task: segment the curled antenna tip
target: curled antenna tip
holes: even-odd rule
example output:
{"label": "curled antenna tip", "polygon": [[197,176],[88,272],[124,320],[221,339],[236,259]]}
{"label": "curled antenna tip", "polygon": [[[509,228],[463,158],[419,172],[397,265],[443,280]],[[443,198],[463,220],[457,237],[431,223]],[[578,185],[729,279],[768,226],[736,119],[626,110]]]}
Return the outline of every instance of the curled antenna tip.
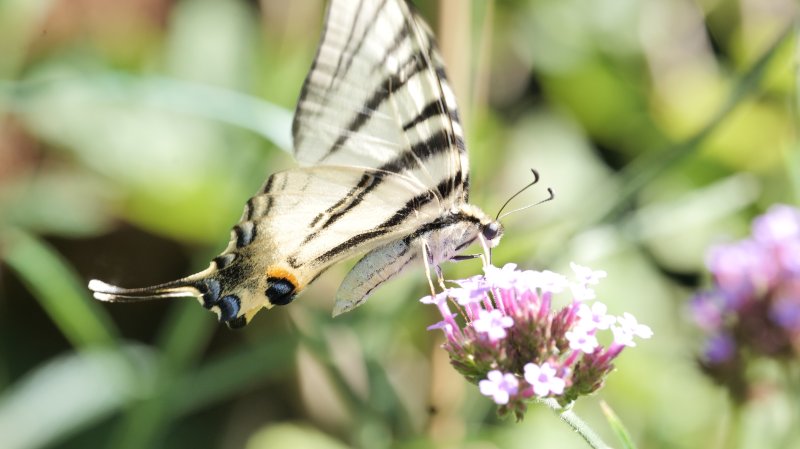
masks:
{"label": "curled antenna tip", "polygon": [[518,191],[511,196],[501,207],[496,216],[495,220],[499,220],[503,211],[508,205],[511,201],[522,193],[529,188],[538,183],[540,177],[539,174],[535,169],[531,168],[531,171],[534,177],[533,181],[526,185]]}

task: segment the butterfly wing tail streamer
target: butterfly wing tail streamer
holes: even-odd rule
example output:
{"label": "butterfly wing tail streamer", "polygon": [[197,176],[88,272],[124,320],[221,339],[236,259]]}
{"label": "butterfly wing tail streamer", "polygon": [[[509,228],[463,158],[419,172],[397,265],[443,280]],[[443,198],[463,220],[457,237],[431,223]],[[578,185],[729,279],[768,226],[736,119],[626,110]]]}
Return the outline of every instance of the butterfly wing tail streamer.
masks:
{"label": "butterfly wing tail streamer", "polygon": [[88,287],[93,293],[95,299],[106,302],[133,302],[182,297],[201,297],[208,290],[207,286],[203,281],[211,275],[213,270],[209,269],[181,279],[147,287],[137,288],[123,288],[95,279],[90,280]]}
{"label": "butterfly wing tail streamer", "polygon": [[136,302],[167,298],[200,296],[199,291],[193,286],[174,283],[163,284],[141,288],[124,288],[112,285],[96,279],[89,281],[88,287],[93,293],[95,299],[106,302]]}
{"label": "butterfly wing tail streamer", "polygon": [[205,308],[215,313],[218,317],[219,321],[224,322],[231,328],[238,328],[244,326],[251,319],[255,312],[241,313],[241,300],[238,296],[224,294],[226,277],[218,270],[215,262],[207,269],[195,274],[176,280],[151,286],[139,288],[123,288],[95,279],[89,282],[88,287],[93,293],[95,299],[106,302],[117,302],[126,303],[175,298],[193,297],[198,299]]}

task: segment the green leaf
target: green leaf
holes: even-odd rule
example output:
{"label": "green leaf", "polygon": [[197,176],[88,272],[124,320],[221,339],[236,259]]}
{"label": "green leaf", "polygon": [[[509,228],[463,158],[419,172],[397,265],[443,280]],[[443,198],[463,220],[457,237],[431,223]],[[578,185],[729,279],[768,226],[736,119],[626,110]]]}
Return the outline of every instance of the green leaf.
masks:
{"label": "green leaf", "polygon": [[30,41],[35,39],[40,32],[36,32],[52,6],[52,0],[5,0],[0,3],[0,55],[4,55],[0,59],[0,77],[11,77],[18,71],[25,60]]}
{"label": "green leaf", "polygon": [[151,447],[172,423],[172,415],[170,411],[171,401],[165,399],[166,393],[172,390],[175,385],[182,383],[186,372],[194,365],[208,342],[214,322],[206,311],[194,304],[178,304],[173,305],[170,314],[163,324],[161,335],[157,338],[161,354],[153,394],[129,408],[112,437],[112,446],[121,449],[130,448]]}
{"label": "green leaf", "polygon": [[628,431],[619,418],[605,401],[601,401],[600,404],[602,411],[606,418],[610,426],[615,433],[625,449],[635,449],[636,447]]}
{"label": "green leaf", "polygon": [[97,176],[84,170],[75,170],[71,171],[42,167],[35,176],[14,178],[0,189],[0,210],[4,210],[0,217],[0,226],[10,226],[23,228],[33,233],[64,236],[75,238],[97,235],[111,227],[112,218],[109,213],[108,204],[114,195],[114,188]]}
{"label": "green leaf", "polygon": [[0,231],[0,255],[10,268],[14,270],[53,321],[75,348],[83,348],[94,346],[115,346],[117,332],[111,319],[100,305],[90,298],[85,284],[54,249],[34,236],[19,230],[8,229]]}
{"label": "green leaf", "polygon": [[149,387],[152,380],[154,355],[141,346],[121,348],[125,351],[93,349],[54,358],[29,373],[0,396],[0,431],[3,449],[15,449],[38,448],[59,441],[100,420],[122,407]]}
{"label": "green leaf", "polygon": [[246,445],[246,449],[296,448],[338,449],[344,449],[349,447],[316,429],[307,426],[303,426],[287,423],[267,426],[260,430],[250,437]]}
{"label": "green leaf", "polygon": [[292,368],[297,346],[297,337],[293,335],[281,335],[283,336],[254,344],[226,354],[206,363],[200,368],[184,376],[168,394],[168,401],[171,405],[176,416],[189,413],[218,401],[226,399],[264,379],[283,373]]}
{"label": "green leaf", "polygon": [[757,91],[771,62],[784,46],[792,42],[794,26],[789,26],[779,36],[773,44],[764,53],[734,84],[725,102],[710,121],[699,131],[685,140],[664,151],[652,153],[646,153],[625,167],[622,174],[623,188],[612,209],[602,214],[598,222],[606,222],[615,220],[629,207],[631,202],[641,190],[645,186],[667,170],[696,152],[701,146],[725,121],[742,101]]}

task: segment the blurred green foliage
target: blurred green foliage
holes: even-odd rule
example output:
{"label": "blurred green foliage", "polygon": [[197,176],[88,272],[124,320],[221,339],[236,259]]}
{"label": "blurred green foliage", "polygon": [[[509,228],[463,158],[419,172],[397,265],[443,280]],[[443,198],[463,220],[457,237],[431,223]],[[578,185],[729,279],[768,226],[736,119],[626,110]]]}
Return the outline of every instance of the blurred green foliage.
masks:
{"label": "blurred green foliage", "polygon": [[[416,301],[427,289],[420,267],[377,292],[366,306],[335,320],[329,317],[332,296],[347,267],[331,269],[293,306],[262,314],[241,333],[218,328],[212,316],[190,301],[132,306],[94,303],[83,285],[92,277],[132,286],[171,280],[202,267],[223,248],[245,202],[268,174],[289,167],[291,112],[317,45],[323,1],[235,0],[6,0],[0,2],[0,325],[0,448],[315,447],[477,448],[582,447],[583,443],[546,410],[535,409],[519,424],[497,420],[491,403],[449,368],[437,334],[425,331],[436,315]],[[444,54],[451,68],[467,68],[454,88],[465,110],[473,175],[472,200],[490,213],[530,178],[528,167],[536,168],[558,199],[506,220],[506,236],[494,255],[496,262],[564,272],[571,260],[610,272],[597,294],[616,314],[629,310],[655,330],[655,338],[624,354],[600,397],[611,405],[638,448],[797,447],[798,396],[764,382],[758,396],[738,410],[700,373],[694,361],[698,343],[683,307],[692,290],[703,283],[703,252],[711,242],[744,235],[751,217],[773,202],[798,203],[800,172],[797,135],[797,52],[793,27],[798,5],[791,0],[446,0],[417,3],[444,43],[464,51]],[[575,408],[609,442],[621,427],[607,424],[595,397],[579,402]],[[445,268],[449,278],[478,273],[479,264],[467,262]],[[517,203],[526,204],[545,196],[536,189]],[[458,20],[470,30],[469,40],[460,40]]]}

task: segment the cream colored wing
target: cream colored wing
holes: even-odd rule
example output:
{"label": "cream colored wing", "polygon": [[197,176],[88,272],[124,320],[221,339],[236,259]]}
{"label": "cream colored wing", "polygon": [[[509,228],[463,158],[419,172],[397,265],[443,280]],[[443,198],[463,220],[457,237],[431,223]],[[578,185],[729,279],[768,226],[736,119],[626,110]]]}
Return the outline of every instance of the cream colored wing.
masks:
{"label": "cream colored wing", "polygon": [[[287,304],[323,271],[337,262],[360,254],[413,233],[428,223],[435,221],[441,212],[441,205],[436,194],[419,186],[418,181],[394,173],[341,166],[303,168],[276,173],[269,178],[259,193],[249,200],[239,223],[233,228],[228,246],[204,271],[180,280],[156,286],[137,289],[124,289],[96,281],[89,284],[97,299],[108,301],[127,301],[180,296],[198,296],[205,307],[217,313],[220,319],[233,327],[244,326],[260,308]],[[363,190],[353,194],[353,186],[360,186]]]}
{"label": "cream colored wing", "polygon": [[271,175],[260,193],[250,199],[225,251],[204,271],[170,283],[138,289],[124,289],[93,280],[89,285],[99,300],[126,301],[179,296],[196,296],[232,328],[246,324],[259,309],[289,302],[322,272],[337,261],[370,251],[339,291],[354,290],[342,296],[351,307],[362,302],[370,290],[402,269],[391,259],[392,252],[432,231],[441,233],[460,223],[471,223],[471,234],[457,233],[446,239],[442,254],[474,237],[477,222],[475,214],[465,212],[468,190],[468,161],[456,105],[431,31],[404,0],[330,0],[319,50],[301,91],[292,128],[296,158],[303,168]]}
{"label": "cream colored wing", "polygon": [[332,0],[329,4],[321,43],[298,102],[293,127],[295,157],[303,165],[329,164],[368,167],[402,174],[415,178],[438,194],[446,205],[467,202],[468,159],[454,96],[446,77],[443,62],[429,28],[404,0]]}

